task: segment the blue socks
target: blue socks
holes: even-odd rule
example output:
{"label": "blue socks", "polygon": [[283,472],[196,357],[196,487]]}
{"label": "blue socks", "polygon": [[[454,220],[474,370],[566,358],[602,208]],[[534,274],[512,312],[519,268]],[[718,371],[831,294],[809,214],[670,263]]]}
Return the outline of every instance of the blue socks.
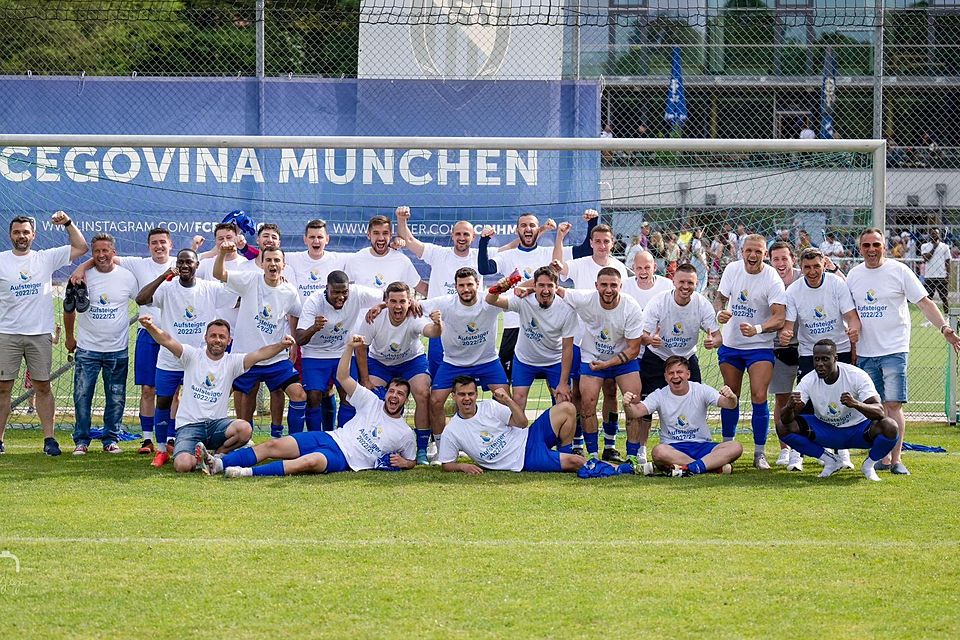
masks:
{"label": "blue socks", "polygon": [[288,407],[287,417],[288,433],[297,433],[302,432],[304,428],[304,424],[306,408],[306,401],[295,402],[290,400]]}
{"label": "blue socks", "polygon": [[756,446],[761,447],[766,444],[769,427],[769,405],[765,402],[763,403],[752,403],[752,407],[753,411],[751,421],[754,442]]}
{"label": "blue socks", "polygon": [[283,436],[283,425],[271,424],[270,429],[271,433],[271,437],[275,438],[279,438]]}
{"label": "blue socks", "polygon": [[586,449],[589,454],[597,454],[599,449],[598,442],[598,432],[588,433],[584,432],[583,436],[585,441]]}
{"label": "blue socks", "polygon": [[163,444],[167,441],[170,418],[170,409],[163,409],[157,408],[155,412],[153,429],[156,436],[156,442],[159,444]]}
{"label": "blue socks", "polygon": [[222,456],[223,468],[234,466],[243,467],[253,467],[257,462],[257,456],[252,447],[242,447]]}
{"label": "blue socks", "polygon": [[634,443],[627,440],[626,447],[626,452],[628,457],[633,456],[638,456],[640,448],[640,443]]}
{"label": "blue socks", "polygon": [[422,451],[426,451],[432,431],[429,429],[415,429],[416,443],[418,452]]}
{"label": "blue socks", "polygon": [[736,431],[740,416],[739,407],[732,409],[721,408],[720,412],[721,420],[721,427],[722,435],[725,440],[732,439],[736,436]]}
{"label": "blue socks", "polygon": [[886,455],[890,453],[895,446],[899,438],[899,437],[891,439],[881,434],[876,436],[868,454],[870,459],[876,461],[882,460]]}
{"label": "blue socks", "polygon": [[310,407],[308,406],[305,413],[305,420],[307,431],[316,431],[327,430],[323,422],[323,407]]}
{"label": "blue socks", "polygon": [[[322,431],[331,431],[336,428],[337,408],[337,395],[324,395],[320,409],[322,412]],[[308,425],[308,430],[316,430],[310,428]]]}
{"label": "blue socks", "polygon": [[687,471],[692,474],[701,474],[706,472],[707,470],[704,463],[703,463],[702,459],[698,459],[686,465]]}
{"label": "blue socks", "polygon": [[142,434],[144,439],[153,439],[154,416],[145,416],[140,413],[139,420]]}
{"label": "blue socks", "polygon": [[572,450],[573,448],[572,444],[568,444],[566,445],[558,446],[557,449],[558,453],[561,453],[572,454]]}
{"label": "blue socks", "polygon": [[582,426],[582,420],[580,414],[577,414],[576,421],[576,425],[575,434],[573,440],[573,446],[582,448],[584,446],[584,442]]}
{"label": "blue socks", "polygon": [[602,426],[604,435],[603,438],[604,448],[615,448],[619,426],[617,422],[604,422]]}
{"label": "blue socks", "polygon": [[254,467],[252,471],[254,476],[285,476],[283,460],[277,460],[266,464]]}

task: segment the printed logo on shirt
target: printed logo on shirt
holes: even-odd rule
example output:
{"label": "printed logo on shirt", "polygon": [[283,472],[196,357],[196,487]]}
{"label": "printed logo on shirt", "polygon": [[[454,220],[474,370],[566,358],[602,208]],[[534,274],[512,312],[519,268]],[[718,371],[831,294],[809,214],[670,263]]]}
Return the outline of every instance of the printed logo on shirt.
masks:
{"label": "printed logo on shirt", "polygon": [[835,402],[829,402],[827,409],[830,415],[835,416],[840,415],[840,410],[839,405]]}
{"label": "printed logo on shirt", "polygon": [[877,292],[873,289],[868,289],[865,294],[865,301],[869,303],[874,303],[878,302],[879,298],[878,299]]}
{"label": "printed logo on shirt", "polygon": [[748,302],[749,298],[749,293],[747,289],[742,289],[744,290],[741,290],[738,296],[738,300],[742,303],[744,303]]}
{"label": "printed logo on shirt", "polygon": [[20,280],[25,282],[30,280],[30,275],[29,273],[24,271],[20,271],[19,274]]}
{"label": "printed logo on shirt", "polygon": [[599,340],[603,342],[610,342],[610,333],[606,328],[602,328],[599,333]]}
{"label": "printed logo on shirt", "polygon": [[216,383],[216,379],[213,373],[208,373],[205,378],[203,383],[205,387],[209,388],[213,388]]}
{"label": "printed logo on shirt", "polygon": [[187,320],[194,320],[197,316],[194,306],[189,305],[185,307],[183,316]]}
{"label": "printed logo on shirt", "polygon": [[260,317],[266,320],[271,318],[273,312],[272,308],[269,304],[265,304],[259,313]]}
{"label": "printed logo on shirt", "polygon": [[529,324],[530,328],[534,330],[538,329],[538,324],[535,318],[531,318]]}
{"label": "printed logo on shirt", "polygon": [[382,287],[387,284],[384,275],[377,273],[374,277],[374,282],[377,287]]}
{"label": "printed logo on shirt", "polygon": [[308,276],[311,281],[318,281],[320,280],[320,276],[319,272],[314,269],[311,269]]}
{"label": "printed logo on shirt", "polygon": [[371,431],[371,436],[375,439],[379,439],[381,432],[380,428],[376,425]]}
{"label": "printed logo on shirt", "polygon": [[482,444],[486,445],[490,444],[493,440],[493,435],[486,431],[481,431],[479,434]]}
{"label": "printed logo on shirt", "polygon": [[467,323],[466,328],[467,332],[472,333],[476,333],[479,329],[478,325],[474,322],[471,322]]}
{"label": "printed logo on shirt", "polygon": [[335,334],[339,334],[343,332],[344,332],[345,328],[343,322],[341,321],[335,324],[332,329],[331,332]]}
{"label": "printed logo on shirt", "polygon": [[818,319],[822,319],[826,317],[826,313],[822,305],[817,305],[819,306],[814,307],[813,311],[814,317]]}
{"label": "printed logo on shirt", "polygon": [[685,414],[680,414],[677,419],[677,427],[682,429],[687,427],[689,423],[688,422]]}
{"label": "printed logo on shirt", "polygon": [[889,305],[882,304],[875,289],[868,289],[864,296],[866,304],[858,305],[857,309],[861,319],[872,318],[883,318]]}
{"label": "printed logo on shirt", "polygon": [[678,322],[674,324],[672,328],[672,332],[675,336],[683,334],[684,330],[684,328],[681,322]]}
{"label": "printed logo on shirt", "polygon": [[399,353],[401,350],[401,345],[395,342],[391,342],[389,346],[389,350],[394,353]]}
{"label": "printed logo on shirt", "polygon": [[99,304],[104,305],[108,304],[109,303],[109,299],[108,294],[104,293],[99,296]]}
{"label": "printed logo on shirt", "polygon": [[529,267],[524,267],[522,274],[525,280],[530,280],[533,276],[534,270]]}

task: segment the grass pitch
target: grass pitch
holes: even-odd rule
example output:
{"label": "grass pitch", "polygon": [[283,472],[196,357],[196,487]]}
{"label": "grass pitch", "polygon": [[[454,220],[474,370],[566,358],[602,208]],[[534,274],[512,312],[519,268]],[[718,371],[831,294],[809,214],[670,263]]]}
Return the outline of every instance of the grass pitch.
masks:
{"label": "grass pitch", "polygon": [[7,431],[8,452],[0,461],[0,623],[7,638],[218,638],[305,637],[566,638],[599,636],[866,638],[960,637],[960,523],[956,474],[960,435],[956,428],[930,424],[909,426],[908,441],[945,446],[951,454],[905,454],[912,477],[883,476],[883,483],[870,483],[854,470],[820,481],[817,463],[808,459],[804,473],[756,472],[745,455],[731,477],[663,478],[624,477],[586,481],[567,475],[488,473],[478,479],[425,467],[402,473],[347,473],[326,477],[228,480],[151,469],[148,458],[131,452],[109,457],[95,448],[84,458],[41,456],[38,431]]}

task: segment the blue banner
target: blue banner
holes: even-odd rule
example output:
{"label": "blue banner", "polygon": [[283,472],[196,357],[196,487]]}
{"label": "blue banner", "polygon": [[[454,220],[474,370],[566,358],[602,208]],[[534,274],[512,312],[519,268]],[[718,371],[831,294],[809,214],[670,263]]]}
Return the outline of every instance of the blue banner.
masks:
{"label": "blue banner", "polygon": [[688,113],[683,82],[681,59],[681,51],[679,47],[673,47],[672,54],[671,77],[668,91],[664,119],[674,127],[681,127],[688,117]]}
{"label": "blue banner", "polygon": [[836,98],[836,76],[837,68],[836,59],[831,47],[827,47],[824,58],[823,74],[820,98],[820,110],[821,114],[820,139],[832,139],[834,135],[834,110]]}

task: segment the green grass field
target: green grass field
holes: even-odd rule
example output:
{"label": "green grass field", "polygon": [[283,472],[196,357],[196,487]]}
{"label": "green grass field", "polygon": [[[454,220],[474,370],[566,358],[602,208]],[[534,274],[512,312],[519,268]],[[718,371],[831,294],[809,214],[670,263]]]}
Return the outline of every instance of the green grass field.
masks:
{"label": "green grass field", "polygon": [[251,638],[270,637],[355,638],[553,638],[609,636],[859,638],[960,637],[960,519],[955,508],[960,496],[955,480],[960,431],[943,425],[914,425],[909,440],[945,446],[951,454],[905,454],[913,477],[883,476],[883,483],[870,483],[854,470],[820,481],[818,464],[809,460],[803,473],[757,472],[741,459],[733,476],[672,479],[632,477],[585,481],[571,476],[491,473],[475,478],[422,467],[405,473],[346,473],[328,477],[228,480],[151,469],[148,458],[129,453],[114,457],[93,450],[86,458],[44,458],[37,431],[8,432],[8,453],[0,459],[0,624],[6,638]]}

